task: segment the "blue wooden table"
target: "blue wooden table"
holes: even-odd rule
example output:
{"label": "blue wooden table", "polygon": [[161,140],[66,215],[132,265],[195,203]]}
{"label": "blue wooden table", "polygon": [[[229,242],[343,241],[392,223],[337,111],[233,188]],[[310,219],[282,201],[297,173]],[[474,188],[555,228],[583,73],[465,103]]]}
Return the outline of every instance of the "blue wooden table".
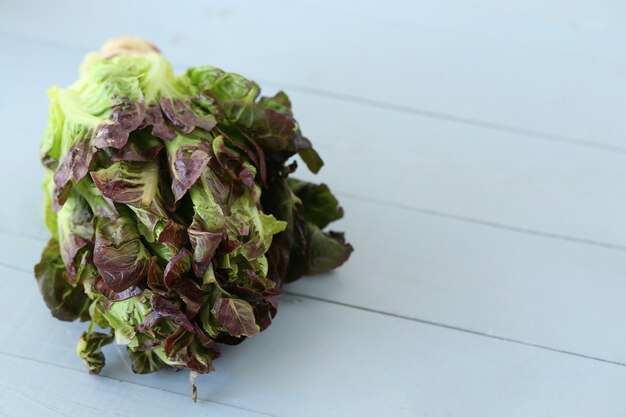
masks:
{"label": "blue wooden table", "polygon": [[[0,416],[377,416],[508,416],[626,416],[626,188],[626,10],[618,1],[374,1],[153,1],[149,2],[7,1],[0,2],[0,314]],[[178,68],[208,63],[252,77],[269,93],[283,88],[290,94],[298,121],[327,163],[315,180],[329,183],[339,195],[347,216],[335,228],[345,231],[356,249],[350,262],[332,274],[305,279],[286,287],[278,317],[267,331],[224,353],[215,364],[216,372],[198,378],[200,402],[191,402],[186,372],[133,375],[123,349],[106,347],[107,366],[100,377],[89,376],[73,350],[84,324],[53,321],[41,300],[31,271],[48,236],[41,218],[39,144],[47,121],[47,87],[72,83],[84,54],[119,33],[140,35],[156,43]]]}

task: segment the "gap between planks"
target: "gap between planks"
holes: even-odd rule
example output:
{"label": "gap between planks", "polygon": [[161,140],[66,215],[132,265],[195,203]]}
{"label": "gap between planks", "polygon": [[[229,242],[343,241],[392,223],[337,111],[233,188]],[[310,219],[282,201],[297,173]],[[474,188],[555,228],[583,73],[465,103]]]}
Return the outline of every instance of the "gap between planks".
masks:
{"label": "gap between planks", "polygon": [[[365,196],[337,190],[337,194],[357,200],[408,210],[431,216],[449,219],[466,223],[485,226],[539,237],[548,238],[626,252],[626,246],[612,243],[562,234],[547,232],[466,216],[441,211],[412,205],[386,201]],[[291,84],[282,84],[308,94],[314,94],[328,98],[354,102],[368,106],[380,107],[391,106],[389,109],[395,111],[412,113],[411,107],[400,106],[359,97]],[[0,36],[7,38],[43,46],[49,46],[55,48],[71,48],[84,53],[88,48],[74,44],[66,44],[61,42],[25,35],[2,31],[0,29]],[[626,147],[602,144],[554,135],[546,134],[542,132],[528,131],[543,135],[551,136],[551,140],[576,145],[582,145],[590,148],[617,153],[626,154]],[[517,133],[524,136],[533,136],[522,131],[517,128],[504,125],[494,124],[498,130],[509,133]],[[415,111],[430,113],[422,115],[435,119],[444,114],[425,110],[417,110]],[[481,127],[490,128],[479,124],[483,121],[468,119],[463,124]],[[281,84],[273,81],[265,81],[274,86],[280,86]],[[506,129],[517,129],[519,131],[512,131]],[[36,238],[35,236],[27,236],[23,237]],[[454,120],[447,120],[454,123]]]}
{"label": "gap between planks", "polygon": [[[542,238],[558,240],[573,243],[592,246],[617,251],[626,252],[626,246],[606,242],[566,235],[515,226],[472,217],[459,215],[422,207],[383,200],[351,193],[336,189],[334,194],[350,199],[403,210],[419,213],[424,215],[447,219],[463,223],[476,225],[498,229]],[[39,237],[34,235],[18,233],[0,228],[0,233],[8,235],[12,235],[39,241],[46,241],[44,237]]]}
{"label": "gap between planks", "polygon": [[383,200],[351,193],[339,190],[335,190],[335,194],[351,199],[403,210],[415,212],[426,215],[477,225],[544,238],[559,240],[568,242],[594,246],[606,249],[621,251],[626,252],[626,246],[605,242],[571,236],[515,226],[471,217],[454,214],[432,209],[425,208],[409,204],[405,204]]}
{"label": "gap between planks", "polygon": [[[21,360],[41,365],[50,366],[55,368],[77,373],[84,374],[79,370],[74,368],[62,366],[54,363],[42,361],[35,359],[5,352],[0,350],[0,355],[7,357]],[[164,392],[188,399],[190,398],[190,396],[182,393],[161,388],[157,388],[147,385],[137,383],[131,381],[118,379],[107,375],[97,375],[102,378],[119,382],[123,382],[130,385],[140,387],[149,390],[161,391]],[[213,400],[201,399],[200,401],[214,404],[243,411],[272,417],[270,414],[262,413],[256,410],[235,406],[234,405]]]}
{"label": "gap between planks", "polygon": [[[356,103],[362,105],[441,121],[450,123],[482,128],[489,130],[523,136],[535,139],[559,143],[626,155],[626,146],[615,145],[541,131],[458,115],[426,109],[397,104],[365,97],[294,84],[264,79],[257,79],[262,83],[277,88],[286,88],[306,94],[313,95],[346,102]],[[73,43],[68,43],[0,30],[0,36],[11,39],[58,48],[71,48],[85,53],[96,48]],[[179,63],[171,61],[174,66],[184,66]]]}
{"label": "gap between planks", "polygon": [[[283,294],[323,303],[380,315],[421,324],[445,329],[453,331],[499,341],[512,344],[519,345],[588,360],[625,367],[626,363],[566,350],[555,348],[549,346],[513,338],[506,337],[467,328],[444,323],[385,311],[352,304],[299,293],[286,290],[282,290]],[[2,267],[30,275],[34,272],[24,268],[0,262],[0,267]],[[0,352],[0,354],[11,355],[6,353]]]}
{"label": "gap between planks", "polygon": [[[571,145],[587,147],[603,151],[626,154],[626,147],[593,142],[581,139],[528,129],[445,113],[399,105],[382,101],[293,84],[289,84],[268,80],[260,80],[274,87],[285,87],[308,94],[404,113],[459,124],[477,127]],[[626,251],[626,246],[528,229],[414,206],[390,202],[344,192],[337,193],[349,198],[421,213],[433,216],[536,236],[595,246],[613,250]],[[307,295],[284,291],[285,294],[317,301],[388,316],[475,335],[577,357],[626,367],[626,363],[554,348],[521,340],[499,336],[452,325],[401,315]],[[91,48],[80,45],[48,40],[36,37],[0,31],[0,36],[57,48],[71,48],[85,52]],[[21,272],[32,273],[28,270],[3,263],[0,263],[4,267]],[[34,236],[17,234],[0,230],[2,232],[40,241],[45,240]]]}

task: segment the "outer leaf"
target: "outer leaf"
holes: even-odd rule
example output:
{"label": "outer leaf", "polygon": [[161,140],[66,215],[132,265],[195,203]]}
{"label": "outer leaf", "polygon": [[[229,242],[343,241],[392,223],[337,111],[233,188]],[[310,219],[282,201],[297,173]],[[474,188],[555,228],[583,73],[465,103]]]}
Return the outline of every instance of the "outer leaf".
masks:
{"label": "outer leaf", "polygon": [[[346,243],[341,233],[323,233],[318,224],[325,226],[328,222],[341,217],[343,213],[336,200],[325,185],[316,185],[297,180],[289,180],[289,184],[276,180],[272,187],[264,195],[264,206],[280,218],[286,220],[289,226],[285,233],[279,234],[276,238],[268,254],[270,261],[270,276],[277,281],[283,279],[288,282],[304,276],[327,272],[343,264],[349,257],[353,250],[352,246]],[[295,191],[302,199],[298,198],[294,193]],[[293,189],[287,188],[287,184]]]}
{"label": "outer leaf", "polygon": [[90,374],[99,374],[102,369],[105,365],[105,357],[101,350],[102,346],[112,343],[114,339],[113,335],[97,332],[88,333],[84,331],[77,345],[77,353],[89,371]]}
{"label": "outer leaf", "polygon": [[226,235],[225,229],[220,229],[214,232],[209,230],[210,228],[206,223],[198,217],[195,217],[188,231],[193,251],[194,261],[194,271],[197,277],[203,276],[211,260],[215,254],[222,241],[225,239]]}
{"label": "outer leaf", "polygon": [[301,212],[305,219],[320,228],[324,228],[330,223],[343,217],[343,210],[339,205],[339,203],[326,184],[315,184],[291,178],[289,180],[289,186],[296,196],[300,199],[302,206]]}
{"label": "outer leaf", "polygon": [[312,225],[309,225],[307,233],[309,240],[308,249],[309,267],[307,271],[307,275],[314,275],[328,272],[342,265],[349,257],[353,250],[352,246],[345,242],[344,234],[335,232],[324,233]]}
{"label": "outer leaf", "polygon": [[59,102],[59,87],[54,87],[48,90],[48,96],[50,101],[49,110],[48,125],[41,146],[41,158],[43,165],[50,169],[55,169],[61,156],[61,148],[65,116]]}
{"label": "outer leaf", "polygon": [[193,95],[197,95],[204,92],[208,92],[219,101],[225,101],[234,99],[241,100],[245,102],[253,102],[258,95],[259,91],[258,85],[252,81],[248,80],[239,74],[227,73],[217,68],[209,66],[202,66],[189,68],[186,74],[186,81],[190,90]]}
{"label": "outer leaf", "polygon": [[228,120],[236,125],[249,130],[255,135],[254,138],[264,147],[272,151],[295,150],[295,145],[296,125],[294,121],[283,114],[271,109],[267,109],[256,103],[248,103],[238,100],[231,100],[223,103],[221,108]]}
{"label": "outer leaf", "polygon": [[305,163],[310,171],[314,173],[318,173],[323,166],[324,162],[316,151],[312,147],[303,149],[298,152],[299,155]]}
{"label": "outer leaf", "polygon": [[240,299],[226,298],[221,298],[216,301],[214,308],[214,314],[216,318],[222,325],[230,335],[238,337],[241,336],[252,336],[259,332],[259,328],[256,324],[253,309],[247,302]]}
{"label": "outer leaf", "polygon": [[77,271],[74,264],[76,256],[80,250],[90,244],[93,240],[94,229],[92,223],[92,216],[89,210],[86,202],[77,192],[73,191],[64,205],[59,212],[57,224],[58,230],[57,234],[59,243],[61,256],[64,262],[66,270],[71,276],[75,276]]}
{"label": "outer leaf", "polygon": [[113,328],[115,335],[116,343],[122,345],[127,345],[134,350],[139,346],[139,342],[137,338],[137,329],[140,324],[144,322],[147,316],[153,311],[150,302],[153,296],[149,290],[145,290],[141,295],[135,296],[124,300],[108,303],[105,309],[101,303],[101,313],[104,319]]}
{"label": "outer leaf", "polygon": [[34,268],[35,276],[41,293],[46,304],[54,317],[66,321],[72,321],[78,318],[85,320],[89,318],[88,309],[90,301],[84,293],[81,286],[72,286],[62,277],[65,272],[65,268],[60,256],[58,242],[54,239],[50,239],[43,251],[41,260]]}
{"label": "outer leaf", "polygon": [[292,108],[291,102],[287,94],[282,91],[280,91],[272,97],[261,97],[259,102],[262,106],[280,112],[290,117],[294,116],[292,115],[291,106]]}
{"label": "outer leaf", "polygon": [[42,188],[44,193],[44,207],[43,205],[44,220],[47,227],[53,237],[58,238],[57,214],[54,209],[53,204],[54,183],[53,178],[53,172],[47,169],[46,170],[45,176],[42,184]]}
{"label": "outer leaf", "polygon": [[160,105],[163,112],[173,125],[178,128],[184,133],[190,133],[195,129],[196,123],[196,119],[189,102],[179,98],[169,99],[164,96],[160,96]]}
{"label": "outer leaf", "polygon": [[55,186],[54,195],[54,200],[57,206],[62,205],[69,194],[71,181],[76,182],[80,181],[88,172],[95,159],[96,154],[90,142],[89,138],[84,138],[70,147],[68,152],[62,160],[60,165],[55,172],[54,177]]}
{"label": "outer leaf", "polygon": [[186,366],[190,369],[200,373],[207,373],[213,371],[212,362],[220,356],[217,344],[213,341],[206,337],[201,337],[199,329],[196,332],[196,337],[189,346],[188,349]]}
{"label": "outer leaf", "polygon": [[133,373],[143,374],[155,372],[165,368],[167,365],[154,350],[140,351],[134,351],[129,349],[128,352],[131,359],[131,365]]}

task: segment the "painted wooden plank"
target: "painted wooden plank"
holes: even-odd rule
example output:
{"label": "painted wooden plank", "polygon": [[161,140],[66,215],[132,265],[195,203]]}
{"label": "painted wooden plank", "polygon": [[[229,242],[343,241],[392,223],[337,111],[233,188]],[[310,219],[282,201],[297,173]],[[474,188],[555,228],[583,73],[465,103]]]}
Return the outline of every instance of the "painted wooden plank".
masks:
{"label": "painted wooden plank", "polygon": [[[388,202],[527,229],[606,243],[626,248],[626,201],[618,191],[626,184],[626,156],[587,148],[566,146],[560,143],[539,141],[500,132],[446,123],[300,93],[292,95],[298,119],[328,163],[316,180],[327,182],[336,190]],[[0,45],[6,58],[0,65],[4,80],[21,79],[30,80],[27,89],[21,83],[8,83],[0,100],[0,110],[9,115],[4,122],[5,140],[0,158],[0,176],[6,195],[11,195],[11,204],[0,205],[0,229],[43,236],[40,224],[32,220],[40,217],[40,183],[42,171],[37,160],[39,143],[47,118],[46,88],[54,83],[67,84],[74,78],[84,52],[11,39],[0,39]],[[309,179],[315,179],[302,168],[299,174]],[[15,222],[16,218],[30,219],[27,225]]]}
{"label": "painted wooden plank", "polygon": [[294,0],[290,4],[298,3],[294,7],[318,15],[333,15],[348,21],[360,21],[375,24],[379,27],[402,26],[424,32],[461,37],[468,41],[493,43],[498,40],[511,46],[533,49],[544,49],[552,52],[558,57],[564,55],[615,63],[623,62],[624,55],[616,54],[615,44],[606,40],[626,36],[626,29],[623,24],[624,10],[616,3],[607,2],[595,3],[582,0],[542,2],[537,0],[502,2],[487,0],[468,2],[461,0],[443,0],[435,4],[408,0],[394,1],[393,6],[376,0],[361,1],[358,8],[351,2],[335,2],[323,0],[312,3],[305,0]]}
{"label": "painted wooden plank", "polygon": [[[619,120],[626,101],[623,67],[626,61],[623,44],[625,9],[610,3],[568,2],[468,2],[457,0],[437,2],[402,2],[393,7],[376,1],[356,5],[351,2],[338,6],[329,1],[318,4],[280,0],[264,2],[214,2],[205,6],[189,0],[173,8],[165,1],[154,2],[153,7],[116,0],[98,9],[98,21],[86,18],[89,13],[83,2],[37,3],[38,14],[19,2],[4,2],[0,17],[2,30],[56,42],[93,47],[112,35],[131,32],[151,38],[165,49],[172,58],[182,63],[211,62],[268,80],[376,100],[415,111],[435,112],[434,117],[458,116],[494,124],[495,129],[508,127],[537,132],[536,136],[550,139],[579,140],[626,150],[626,141]],[[138,25],[138,21],[168,23]]]}
{"label": "painted wooden plank", "polygon": [[60,417],[105,417],[109,416],[122,417],[131,417],[145,415],[156,417],[168,417],[174,415],[197,416],[215,415],[224,416],[261,416],[268,415],[248,410],[244,410],[207,401],[194,404],[189,396],[108,378],[95,378],[84,372],[57,366],[53,361],[52,365],[10,355],[0,354],[0,365],[2,372],[0,379],[0,416],[13,417],[30,416],[45,417],[49,416]]}
{"label": "painted wooden plank", "polygon": [[[614,321],[598,326],[577,305],[598,305],[619,309],[618,296],[624,268],[619,251],[612,254],[577,246],[554,244],[524,236],[518,241],[515,234],[504,233],[360,203],[344,200],[347,213],[345,228],[357,248],[354,259],[346,268],[348,278],[307,290],[308,294],[404,315],[442,322],[619,361],[624,361],[624,348]],[[603,232],[621,236],[619,194],[614,192],[621,182],[623,165],[617,156],[612,165],[600,159],[587,159],[589,152],[567,153],[557,144],[521,144],[512,152],[503,146],[480,153],[470,145],[458,152],[444,132],[417,147],[408,143],[409,153],[394,154],[374,145],[377,137],[399,142],[394,135],[385,136],[383,127],[368,137],[364,119],[373,116],[343,109],[356,123],[345,126],[330,113],[323,118],[340,136],[328,139],[314,110],[329,103],[308,104],[313,98],[302,96],[304,124],[311,126],[329,163],[320,178],[343,189],[393,201],[396,193],[413,201],[438,199],[439,207],[466,209],[470,212],[519,218],[536,226],[556,222],[565,233],[571,227],[602,228]],[[0,180],[5,193],[12,196],[11,203],[0,205],[0,229],[48,238],[40,222],[41,196],[38,186],[42,174],[36,159],[39,136],[45,122],[45,98],[41,92],[55,80],[69,82],[81,53],[5,40],[6,56],[15,57],[21,52],[30,57],[32,63],[19,71],[34,85],[20,94],[14,90],[0,99],[3,112],[17,115],[7,120],[7,137],[16,138],[5,143],[6,152],[0,153]],[[418,258],[416,277],[402,277],[405,260],[415,258],[414,245],[431,255]],[[0,62],[8,80],[17,77],[17,58]],[[50,79],[37,75],[36,67],[59,58],[57,72],[50,68]],[[538,309],[530,302],[546,285],[550,288]],[[594,288],[594,275],[607,280],[606,294]],[[590,172],[581,174],[572,162],[582,157]],[[388,242],[403,242],[384,256],[379,255]],[[571,316],[585,324],[583,332],[577,325],[562,326]],[[38,247],[23,265],[29,268],[38,257]],[[492,299],[514,308],[503,314]],[[539,205],[543,196],[551,210],[548,217]],[[455,310],[447,306],[450,299],[465,301]],[[16,251],[12,238],[6,238],[9,248],[3,255]],[[31,109],[32,121],[14,109]],[[355,175],[346,175],[345,161],[350,161]],[[470,285],[476,297],[466,300],[465,293]],[[402,289],[400,297],[387,290],[389,286]],[[617,317],[600,309],[597,317]],[[411,165],[414,153],[420,157],[418,165]],[[555,254],[546,264],[545,251]],[[554,309],[554,300],[568,308]],[[468,162],[467,154],[483,160]],[[605,344],[605,329],[613,342]],[[366,261],[380,258],[373,267]],[[581,287],[571,285],[572,280],[582,282]],[[492,138],[491,147],[498,145],[498,138]],[[472,193],[465,193],[464,187],[473,187]],[[485,286],[497,288],[485,294]],[[409,123],[400,119],[392,121],[396,124]],[[362,147],[353,144],[363,137]],[[379,276],[389,276],[391,281],[380,280]],[[15,262],[12,255],[3,262]],[[559,288],[569,289],[567,297]],[[594,183],[601,192],[594,194]],[[602,302],[607,293],[610,303]],[[506,162],[498,161],[508,155]]]}
{"label": "painted wooden plank", "polygon": [[[624,367],[500,341],[443,328],[325,303],[289,296],[284,298],[275,323],[265,332],[234,348],[225,350],[223,357],[216,362],[216,373],[199,378],[199,398],[277,416],[416,416],[478,415],[488,417],[542,415],[569,416],[614,416],[626,413],[626,402],[621,394],[626,378]],[[11,371],[0,373],[0,387],[10,385],[24,394],[43,386],[45,406],[52,407],[62,403],[70,391],[77,410],[88,406],[103,394],[117,402],[122,414],[126,406],[162,408],[163,415],[179,408],[188,416],[196,413],[193,403],[173,394],[188,395],[188,382],[185,373],[165,373],[143,376],[130,373],[124,360],[110,348],[106,350],[108,362],[103,375],[125,382],[116,385],[105,379],[86,375],[74,353],[74,343],[84,325],[63,323],[53,320],[45,309],[29,276],[0,266],[2,294],[20,294],[20,297],[8,297],[0,305],[0,334],[9,335],[11,342],[0,345],[0,352],[56,365],[53,371],[48,365],[36,365],[0,355],[0,364]],[[143,385],[164,391],[149,391],[126,383]],[[17,400],[12,396],[4,407],[14,407]],[[203,401],[198,407],[198,414],[208,406]],[[105,411],[109,401],[97,406]]]}
{"label": "painted wooden plank", "polygon": [[[350,261],[336,272],[323,276],[306,278],[286,287],[287,291],[393,314],[455,326],[489,335],[508,338],[608,360],[626,363],[626,334],[621,318],[626,312],[622,297],[626,292],[626,263],[623,252],[460,222],[346,198],[343,202],[348,215],[336,228],[344,230],[356,249]],[[30,271],[39,258],[43,241],[0,233],[0,263],[11,265]]]}

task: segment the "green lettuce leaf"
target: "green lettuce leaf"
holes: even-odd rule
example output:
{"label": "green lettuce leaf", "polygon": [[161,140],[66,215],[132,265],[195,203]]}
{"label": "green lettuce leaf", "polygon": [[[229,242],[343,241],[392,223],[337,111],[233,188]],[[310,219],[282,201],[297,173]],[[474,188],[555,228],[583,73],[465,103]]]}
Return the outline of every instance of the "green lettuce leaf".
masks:
{"label": "green lettuce leaf", "polygon": [[97,332],[90,332],[92,333],[83,332],[76,349],[78,355],[88,369],[90,374],[98,374],[105,365],[105,357],[101,350],[102,346],[112,343],[114,339],[113,335]]}
{"label": "green lettuce leaf", "polygon": [[92,222],[93,217],[88,208],[87,202],[76,192],[72,191],[66,202],[59,211],[57,217],[57,233],[61,256],[64,262],[66,270],[71,276],[75,276],[77,271],[75,265],[75,261],[80,251],[92,244],[94,236],[94,230]]}
{"label": "green lettuce leaf", "polygon": [[82,320],[87,320],[89,316],[88,312],[90,301],[85,294],[81,284],[71,285],[66,277],[67,273],[63,262],[60,255],[60,249],[57,241],[53,237],[45,247],[42,254],[41,260],[34,268],[35,276],[41,293],[46,304],[53,316],[60,320],[67,321],[72,321],[78,318]]}
{"label": "green lettuce leaf", "polygon": [[143,162],[135,162],[122,161],[113,163],[110,167],[91,172],[91,176],[96,186],[104,196],[116,202],[135,207],[149,206],[154,200],[158,189],[159,179],[159,167],[157,161]]}

